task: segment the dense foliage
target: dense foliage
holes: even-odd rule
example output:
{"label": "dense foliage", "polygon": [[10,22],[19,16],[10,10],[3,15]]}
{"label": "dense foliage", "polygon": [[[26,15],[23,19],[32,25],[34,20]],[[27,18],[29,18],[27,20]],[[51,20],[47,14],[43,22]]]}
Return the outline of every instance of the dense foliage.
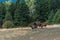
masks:
{"label": "dense foliage", "polygon": [[[0,27],[2,27],[2,25],[6,25],[8,24],[9,27],[8,28],[12,27],[10,26],[9,25],[15,25],[16,27],[19,26],[28,26],[29,24],[38,20],[42,22],[47,22],[49,24],[56,24],[60,23],[59,19],[60,21],[60,4],[59,0],[26,0],[20,1],[22,0],[18,0],[15,2],[10,1],[6,2],[0,2]],[[6,21],[10,21],[8,22]],[[7,24],[5,23],[7,22]],[[7,27],[8,26],[6,26],[6,27]]]}

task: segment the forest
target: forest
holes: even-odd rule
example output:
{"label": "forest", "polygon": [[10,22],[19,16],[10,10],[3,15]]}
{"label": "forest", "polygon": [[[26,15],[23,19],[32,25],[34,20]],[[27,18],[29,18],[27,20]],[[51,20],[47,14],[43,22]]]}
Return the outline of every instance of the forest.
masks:
{"label": "forest", "polygon": [[12,2],[11,0],[3,2],[0,2],[0,28],[8,28],[21,27],[25,27],[29,25],[29,24],[38,20],[44,22],[46,22],[48,24],[60,24],[60,0],[16,0],[16,2]]}

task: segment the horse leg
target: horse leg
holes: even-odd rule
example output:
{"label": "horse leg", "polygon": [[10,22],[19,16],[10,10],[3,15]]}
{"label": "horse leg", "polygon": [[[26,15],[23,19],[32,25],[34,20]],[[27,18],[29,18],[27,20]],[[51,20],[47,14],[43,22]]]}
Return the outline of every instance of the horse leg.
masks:
{"label": "horse leg", "polygon": [[43,26],[40,27],[43,28]]}
{"label": "horse leg", "polygon": [[36,26],[32,25],[31,28],[34,29],[35,27]]}
{"label": "horse leg", "polygon": [[47,25],[44,25],[45,29]]}
{"label": "horse leg", "polygon": [[38,27],[36,25],[32,25],[31,28],[34,29]]}

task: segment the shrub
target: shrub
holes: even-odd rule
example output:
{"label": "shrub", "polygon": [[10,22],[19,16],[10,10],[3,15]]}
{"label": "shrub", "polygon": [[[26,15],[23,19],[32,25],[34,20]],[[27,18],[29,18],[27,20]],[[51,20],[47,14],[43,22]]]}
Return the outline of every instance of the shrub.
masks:
{"label": "shrub", "polygon": [[14,26],[13,22],[11,21],[5,21],[2,26],[2,28],[13,28]]}

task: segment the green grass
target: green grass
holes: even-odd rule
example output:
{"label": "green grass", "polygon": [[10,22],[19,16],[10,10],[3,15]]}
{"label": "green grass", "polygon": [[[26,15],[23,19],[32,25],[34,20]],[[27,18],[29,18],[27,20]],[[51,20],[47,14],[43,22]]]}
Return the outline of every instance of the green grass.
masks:
{"label": "green grass", "polygon": [[14,30],[9,30],[0,32],[0,40],[60,40],[60,28],[53,28],[49,29],[35,29],[31,30],[33,29],[21,30],[20,29]]}

